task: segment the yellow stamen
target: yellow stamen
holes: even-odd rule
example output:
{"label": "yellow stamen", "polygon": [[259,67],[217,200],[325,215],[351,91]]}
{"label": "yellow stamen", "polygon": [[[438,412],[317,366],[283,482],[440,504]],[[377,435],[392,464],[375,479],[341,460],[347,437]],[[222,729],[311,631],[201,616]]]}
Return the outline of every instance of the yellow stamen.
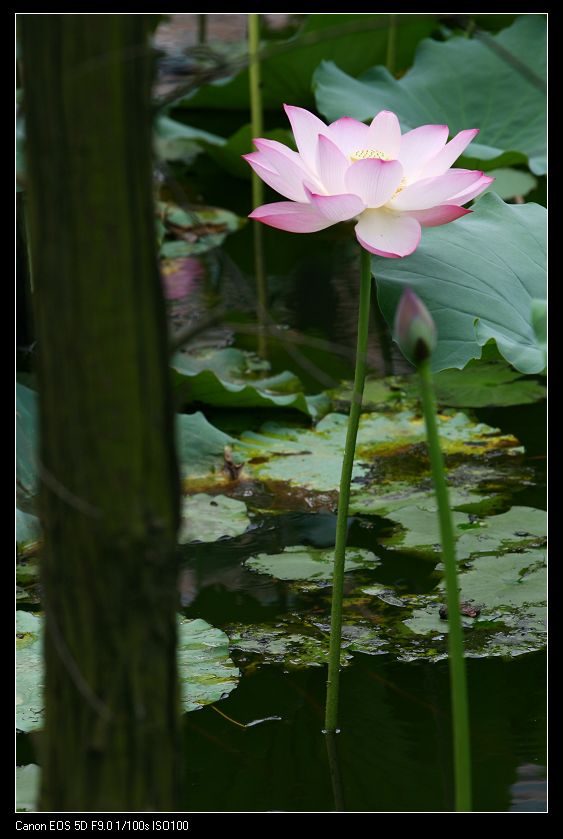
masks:
{"label": "yellow stamen", "polygon": [[365,159],[371,159],[375,158],[383,160],[391,160],[391,158],[384,152],[372,149],[364,149],[355,151],[351,156],[350,154],[350,159],[354,162]]}
{"label": "yellow stamen", "polygon": [[403,190],[407,185],[407,178],[403,177],[398,187],[392,197],[393,198],[401,192],[403,191]]}

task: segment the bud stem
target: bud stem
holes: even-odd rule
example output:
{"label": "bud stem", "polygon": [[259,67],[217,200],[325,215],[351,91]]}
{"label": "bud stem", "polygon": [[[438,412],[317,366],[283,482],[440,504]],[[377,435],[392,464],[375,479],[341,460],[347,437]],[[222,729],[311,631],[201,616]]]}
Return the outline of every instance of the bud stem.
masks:
{"label": "bud stem", "polygon": [[350,488],[358,427],[361,410],[365,378],[372,274],[370,254],[362,248],[361,253],[361,270],[357,344],[354,386],[348,422],[344,456],[341,475],[336,530],[335,553],[332,590],[331,625],[326,703],[325,729],[327,733],[336,732],[338,716],[338,700],[341,652],[342,609],[346,541],[347,537]]}
{"label": "bud stem", "polygon": [[471,811],[471,764],[466,673],[463,644],[463,639],[455,549],[455,541],[445,476],[443,456],[439,440],[436,416],[436,406],[429,358],[418,364],[423,409],[434,488],[437,501],[446,588],[449,630],[448,641],[455,776],[455,811]]}

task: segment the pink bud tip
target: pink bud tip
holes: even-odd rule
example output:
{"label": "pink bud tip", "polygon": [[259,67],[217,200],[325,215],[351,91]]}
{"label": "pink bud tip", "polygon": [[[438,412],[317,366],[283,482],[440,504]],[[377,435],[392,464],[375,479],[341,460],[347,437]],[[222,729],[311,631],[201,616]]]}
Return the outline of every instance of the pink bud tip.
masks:
{"label": "pink bud tip", "polygon": [[428,358],[434,350],[436,343],[436,329],[435,324],[428,310],[421,300],[411,289],[407,288],[402,295],[396,312],[394,326],[394,337],[401,350],[407,359],[416,365]]}

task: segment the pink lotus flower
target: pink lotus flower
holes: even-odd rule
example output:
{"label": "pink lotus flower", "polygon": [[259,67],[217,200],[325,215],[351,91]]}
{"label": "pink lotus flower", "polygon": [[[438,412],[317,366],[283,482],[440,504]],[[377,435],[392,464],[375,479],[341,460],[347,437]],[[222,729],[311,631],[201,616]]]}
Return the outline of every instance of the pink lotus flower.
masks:
{"label": "pink lotus flower", "polygon": [[278,142],[265,139],[254,139],[257,151],[244,156],[263,181],[290,200],[264,205],[254,210],[249,217],[283,230],[302,233],[318,231],[339,222],[357,219],[355,230],[359,243],[370,252],[386,257],[403,257],[413,252],[420,242],[421,228],[446,224],[470,212],[461,206],[483,191],[494,179],[480,171],[450,168],[480,129],[469,129],[459,132],[449,143],[447,125],[424,125],[402,135],[397,115],[389,111],[379,111],[369,126],[349,117],[343,117],[327,126],[313,114],[299,107],[285,106],[299,152],[295,152]]}

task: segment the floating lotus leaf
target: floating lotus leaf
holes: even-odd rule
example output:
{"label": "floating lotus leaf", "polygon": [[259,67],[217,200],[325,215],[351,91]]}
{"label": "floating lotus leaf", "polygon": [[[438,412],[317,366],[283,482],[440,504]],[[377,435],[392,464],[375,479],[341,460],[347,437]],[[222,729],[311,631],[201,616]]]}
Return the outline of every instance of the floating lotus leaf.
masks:
{"label": "floating lotus leaf", "polygon": [[[478,557],[460,572],[460,598],[476,607],[479,613],[475,618],[463,617],[465,650],[468,657],[481,658],[518,655],[542,649],[546,642],[545,625],[546,574],[544,551],[532,549],[527,552]],[[349,663],[354,652],[376,655],[385,654],[402,661],[423,659],[437,661],[447,657],[448,621],[440,618],[439,609],[445,602],[444,583],[440,582],[437,589],[429,594],[406,594],[387,584],[364,585],[344,596],[342,665]],[[227,627],[231,645],[241,666],[251,668],[258,664],[279,664],[289,669],[323,665],[327,662],[330,621],[330,589],[319,588],[316,594],[316,606],[313,613],[295,611],[271,624],[248,626],[238,624]]]}
{"label": "floating lotus leaf", "polygon": [[[480,610],[476,618],[464,617],[466,654],[471,657],[477,653],[481,655],[515,655],[539,649],[545,645],[546,635],[546,615],[547,575],[544,550],[533,550],[528,552],[479,557],[473,560],[469,569],[460,573],[460,602],[469,602]],[[427,604],[414,610],[411,617],[403,623],[416,635],[433,636],[440,644],[443,658],[446,654],[444,635],[448,630],[448,622],[439,617],[439,606],[446,600],[443,582],[437,593],[427,598]],[[424,651],[419,649],[414,657],[424,657]]]}
{"label": "floating lotus leaf", "polygon": [[[458,559],[465,559],[476,553],[489,553],[538,544],[546,537],[546,515],[544,511],[527,507],[512,507],[508,512],[479,519],[472,515],[459,512],[452,513],[456,543],[456,552]],[[424,553],[441,553],[440,536],[436,505],[429,502],[425,508],[412,505],[402,507],[393,511],[388,515],[402,527],[398,532],[379,538],[385,547]]]}
{"label": "floating lotus leaf", "polygon": [[[187,712],[218,701],[235,688],[238,682],[239,671],[228,655],[228,639],[225,633],[200,619],[190,620],[178,616],[178,670],[181,687],[182,709]],[[43,677],[42,634],[43,618],[25,611],[16,611],[16,675],[17,679],[16,700],[16,727],[24,732],[40,728],[43,720]]]}
{"label": "floating lotus leaf", "polygon": [[223,495],[213,496],[201,493],[184,498],[182,512],[182,522],[178,538],[180,544],[191,542],[213,542],[223,538],[232,538],[240,535],[246,531],[250,524],[245,503]]}
{"label": "floating lotus leaf", "polygon": [[35,764],[28,764],[30,765],[16,767],[16,811],[21,812],[25,812],[36,811],[39,792],[40,779],[41,771],[39,766]]}
{"label": "floating lotus leaf", "polygon": [[[245,566],[258,573],[267,574],[282,580],[305,581],[326,581],[332,579],[334,560],[334,549],[322,549],[303,546],[291,546],[284,549],[283,553],[273,554],[261,554],[251,557],[245,562]],[[346,548],[345,572],[362,569],[372,569],[379,564],[378,558],[371,552],[364,549],[352,548]]]}
{"label": "floating lotus leaf", "polygon": [[[347,416],[340,414],[329,414],[312,430],[286,427],[273,423],[264,424],[260,433],[245,432],[234,447],[236,453],[247,460],[246,472],[265,482],[285,482],[292,487],[299,487],[311,493],[336,493],[339,485],[347,422]],[[352,509],[356,509],[354,500],[357,493],[364,503],[368,492],[374,497],[386,494],[389,481],[397,482],[397,473],[409,472],[407,482],[415,485],[430,474],[426,451],[424,422],[415,411],[406,410],[393,413],[374,413],[361,416],[352,479]],[[462,412],[439,416],[439,428],[442,445],[447,458],[475,460],[494,452],[517,453],[517,442],[513,437],[504,435],[489,426],[471,421]]]}
{"label": "floating lotus leaf", "polygon": [[43,701],[42,697],[43,687],[42,631],[42,619],[34,614],[23,611],[16,611],[16,726],[19,730],[28,731],[40,727],[42,721],[43,707]]}

